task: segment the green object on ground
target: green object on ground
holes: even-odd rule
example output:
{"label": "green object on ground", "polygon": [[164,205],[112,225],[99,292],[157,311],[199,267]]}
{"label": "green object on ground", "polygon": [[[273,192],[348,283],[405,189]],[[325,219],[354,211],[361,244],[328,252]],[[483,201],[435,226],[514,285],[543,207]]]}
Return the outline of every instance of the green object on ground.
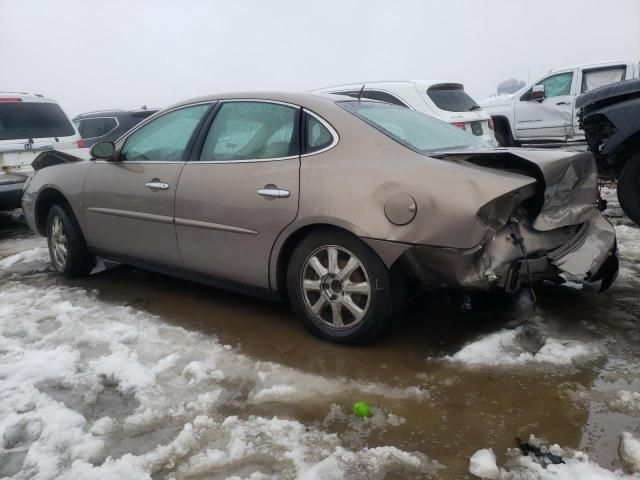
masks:
{"label": "green object on ground", "polygon": [[360,417],[367,417],[371,415],[370,410],[369,404],[363,401],[358,401],[353,404],[352,408],[352,412],[355,416]]}

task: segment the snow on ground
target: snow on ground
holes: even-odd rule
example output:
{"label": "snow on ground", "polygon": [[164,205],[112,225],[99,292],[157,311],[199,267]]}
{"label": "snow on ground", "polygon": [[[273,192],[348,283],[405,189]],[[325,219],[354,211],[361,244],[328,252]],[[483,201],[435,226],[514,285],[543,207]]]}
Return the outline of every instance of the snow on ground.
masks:
{"label": "snow on ground", "polygon": [[[319,377],[273,363],[255,361],[212,337],[165,324],[153,315],[124,306],[113,305],[100,301],[95,293],[77,287],[29,284],[30,272],[47,269],[46,250],[38,248],[0,260],[0,440],[0,475],[41,479],[102,479],[187,478],[195,476],[218,478],[286,479],[381,478],[391,471],[404,477],[429,477],[442,467],[422,454],[403,451],[391,446],[371,448],[350,444],[327,429],[338,417],[333,406],[324,423],[304,424],[294,419],[260,416],[260,404],[299,404],[325,409],[334,400],[342,401],[347,412],[349,399],[383,397],[427,400],[430,393],[418,387],[398,388],[387,385]],[[379,412],[374,419],[366,419],[369,429],[393,428],[403,421],[390,412]]]}
{"label": "snow on ground", "polygon": [[610,408],[617,411],[633,415],[640,415],[640,393],[623,390],[616,393],[616,397],[608,402]]}
{"label": "snow on ground", "polygon": [[573,340],[562,340],[550,337],[543,339],[540,348],[531,348],[526,337],[522,335],[522,328],[510,330],[501,330],[482,337],[464,347],[454,354],[444,357],[446,361],[463,363],[469,366],[520,366],[526,364],[570,365],[598,357],[600,353],[597,347]]}
{"label": "snow on ground", "polygon": [[637,226],[621,225],[614,226],[615,227],[620,255],[626,259],[636,262],[640,260],[640,230]]}
{"label": "snow on ground", "polygon": [[[470,458],[469,472],[482,479],[501,480],[640,480],[640,442],[628,432],[622,432],[620,439],[620,446],[619,450],[621,459],[625,464],[625,468],[614,471],[607,470],[589,459],[588,455],[580,451],[564,450],[557,445],[552,445],[547,448],[550,453],[561,456],[565,463],[559,464],[544,464],[539,458],[532,455],[523,456],[519,449],[511,449],[507,451],[508,460],[502,468],[497,467],[495,454],[489,449],[479,450]],[[539,440],[531,436],[529,444],[540,446]]]}

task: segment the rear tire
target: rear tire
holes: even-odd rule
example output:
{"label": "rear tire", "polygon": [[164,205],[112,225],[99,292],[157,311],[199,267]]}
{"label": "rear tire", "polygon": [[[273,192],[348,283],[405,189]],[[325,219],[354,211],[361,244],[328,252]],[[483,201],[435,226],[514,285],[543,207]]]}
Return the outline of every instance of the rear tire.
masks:
{"label": "rear tire", "polygon": [[56,271],[69,278],[88,275],[96,264],[96,259],[88,250],[83,236],[75,217],[63,206],[56,204],[49,211],[47,219],[47,241],[52,265]]}
{"label": "rear tire", "polygon": [[640,153],[636,153],[625,164],[618,179],[617,194],[620,205],[623,210],[635,223],[640,224]]}
{"label": "rear tire", "polygon": [[319,337],[339,343],[356,344],[367,344],[378,338],[386,331],[394,317],[400,314],[406,303],[405,278],[389,271],[377,255],[359,239],[345,232],[334,230],[324,230],[311,233],[296,245],[289,262],[287,272],[287,290],[292,308],[305,327]]}

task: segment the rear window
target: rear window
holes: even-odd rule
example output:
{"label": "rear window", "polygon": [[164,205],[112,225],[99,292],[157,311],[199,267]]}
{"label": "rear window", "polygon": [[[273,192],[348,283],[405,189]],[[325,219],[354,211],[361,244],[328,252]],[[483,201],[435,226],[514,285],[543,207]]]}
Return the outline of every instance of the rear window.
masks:
{"label": "rear window", "polygon": [[490,148],[487,142],[443,121],[416,111],[394,105],[371,102],[356,102],[347,101],[338,103],[341,107],[396,141],[416,152],[427,155],[438,152]]}
{"label": "rear window", "polygon": [[475,101],[464,91],[462,86],[457,84],[444,84],[431,87],[427,90],[427,94],[429,97],[439,109],[452,112],[464,112],[474,110],[479,108]]}
{"label": "rear window", "polygon": [[112,117],[101,117],[97,118],[80,119],[78,129],[81,136],[84,139],[94,138],[103,136],[114,130],[118,125],[117,120]]}
{"label": "rear window", "polygon": [[0,140],[29,139],[51,137],[63,137],[75,135],[75,131],[71,123],[58,104],[50,103],[11,102],[0,102]]}

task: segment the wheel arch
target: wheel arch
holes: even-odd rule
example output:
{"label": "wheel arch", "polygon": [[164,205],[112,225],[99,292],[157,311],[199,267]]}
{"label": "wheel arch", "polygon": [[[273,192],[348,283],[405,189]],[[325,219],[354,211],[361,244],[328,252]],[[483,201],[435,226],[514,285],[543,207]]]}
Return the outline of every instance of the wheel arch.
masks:
{"label": "wheel arch", "polygon": [[276,291],[284,300],[286,296],[286,273],[291,255],[296,245],[305,237],[315,231],[328,230],[347,233],[361,241],[371,249],[389,269],[398,264],[397,259],[409,246],[404,244],[372,239],[363,234],[357,227],[338,222],[334,223],[329,223],[325,221],[319,221],[298,226],[280,237],[273,250],[270,268],[270,283],[272,290]]}
{"label": "wheel arch", "polygon": [[[513,130],[510,121],[508,117],[504,115],[491,115],[494,125],[494,132],[499,130],[507,134],[511,144],[514,140],[513,134]],[[510,145],[500,145],[503,146],[512,146]]]}
{"label": "wheel arch", "polygon": [[49,186],[41,190],[35,202],[34,213],[35,222],[38,233],[43,236],[46,236],[47,226],[47,221],[48,213],[53,205],[58,204],[65,206],[70,213],[75,216],[68,200],[60,190],[54,187]]}

